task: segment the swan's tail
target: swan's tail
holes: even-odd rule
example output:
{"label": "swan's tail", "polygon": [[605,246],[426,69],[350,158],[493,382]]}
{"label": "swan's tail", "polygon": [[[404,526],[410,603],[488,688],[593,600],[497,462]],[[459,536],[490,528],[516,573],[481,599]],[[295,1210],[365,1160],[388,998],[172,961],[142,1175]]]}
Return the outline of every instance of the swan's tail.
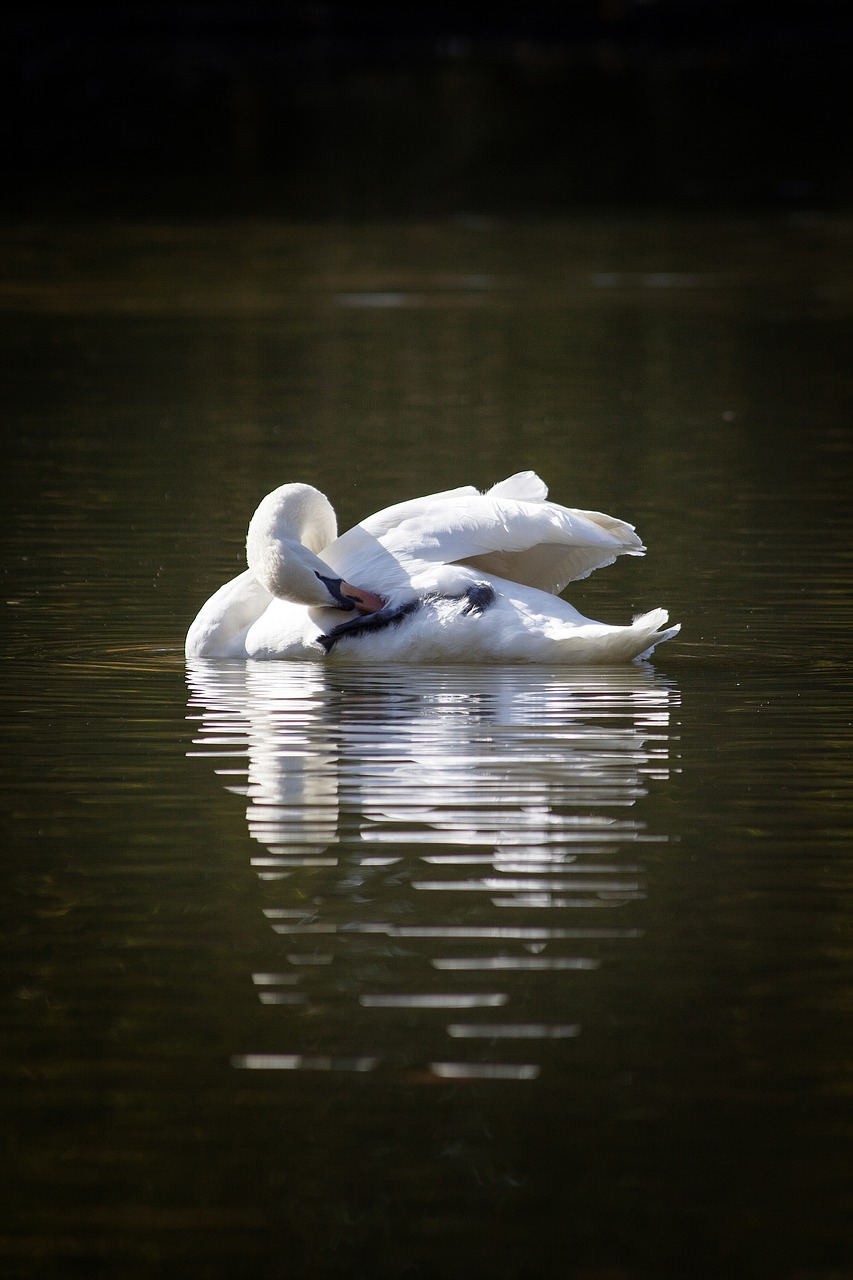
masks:
{"label": "swan's tail", "polygon": [[681,629],[680,624],[666,625],[668,621],[668,614],[665,609],[659,608],[635,618],[628,630],[646,638],[649,642],[645,648],[634,656],[638,660],[648,658],[652,653],[656,645],[664,642],[676,636]]}
{"label": "swan's tail", "polygon": [[595,664],[611,664],[648,658],[656,646],[678,634],[681,625],[667,626],[668,616],[666,610],[659,608],[635,618],[630,626],[617,626],[593,622],[574,627],[558,639],[559,661]]}

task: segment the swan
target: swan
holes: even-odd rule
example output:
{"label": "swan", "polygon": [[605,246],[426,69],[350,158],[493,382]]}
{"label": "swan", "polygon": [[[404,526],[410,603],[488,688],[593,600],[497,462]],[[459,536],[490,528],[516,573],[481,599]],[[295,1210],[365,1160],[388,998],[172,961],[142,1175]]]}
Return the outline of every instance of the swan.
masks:
{"label": "swan", "polygon": [[622,555],[643,556],[645,548],[631,525],[603,513],[566,508],[547,500],[547,486],[533,471],[523,471],[482,492],[469,485],[397,504],[372,515],[338,538],[335,512],[326,496],[304,482],[284,484],[263,498],[249,524],[246,546],[248,569],[224,585],[204,604],[189,629],[184,646],[187,658],[341,660],[375,664],[393,662],[529,662],[567,664],[610,664],[648,657],[656,646],[679,632],[660,607],[635,618],[629,626],[614,626],[586,618],[557,594],[571,581],[579,580]]}

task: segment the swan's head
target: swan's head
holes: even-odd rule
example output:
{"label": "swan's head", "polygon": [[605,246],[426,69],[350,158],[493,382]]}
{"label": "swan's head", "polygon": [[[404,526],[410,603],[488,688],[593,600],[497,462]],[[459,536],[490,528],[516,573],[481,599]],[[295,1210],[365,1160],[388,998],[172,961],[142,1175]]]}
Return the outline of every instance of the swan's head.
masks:
{"label": "swan's head", "polygon": [[273,596],[307,606],[330,607],[367,613],[374,612],[384,606],[384,598],[345,583],[316,554],[332,543],[337,537],[337,524],[334,510],[325,495],[306,483],[291,483],[279,487],[263,499],[249,524],[246,547],[248,565],[257,579]]}
{"label": "swan's head", "polygon": [[278,539],[294,539],[312,552],[319,553],[337,537],[337,523],[334,509],[325,495],[311,485],[300,483],[289,483],[281,486],[269,493],[260,503],[249,526],[246,550],[253,540],[274,541]]}

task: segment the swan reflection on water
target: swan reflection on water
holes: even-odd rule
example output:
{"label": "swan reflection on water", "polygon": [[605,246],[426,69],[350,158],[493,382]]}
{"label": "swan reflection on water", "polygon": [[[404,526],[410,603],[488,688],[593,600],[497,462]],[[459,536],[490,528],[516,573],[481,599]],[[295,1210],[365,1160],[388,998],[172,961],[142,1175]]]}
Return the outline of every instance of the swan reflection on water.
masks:
{"label": "swan reflection on water", "polygon": [[392,1070],[411,1079],[535,1079],[559,1046],[582,1032],[571,1011],[577,987],[602,965],[602,950],[642,936],[635,916],[645,894],[642,847],[667,836],[647,831],[638,802],[672,770],[670,721],[679,699],[674,684],[647,666],[615,669],[399,667],[381,671],[307,664],[195,660],[188,665],[189,717],[199,722],[191,755],[209,759],[228,790],[245,797],[248,831],[258,846],[251,863],[264,883],[275,959],[252,979],[261,1003],[280,1009],[282,1052],[235,1054],[234,1066],[251,1069]]}

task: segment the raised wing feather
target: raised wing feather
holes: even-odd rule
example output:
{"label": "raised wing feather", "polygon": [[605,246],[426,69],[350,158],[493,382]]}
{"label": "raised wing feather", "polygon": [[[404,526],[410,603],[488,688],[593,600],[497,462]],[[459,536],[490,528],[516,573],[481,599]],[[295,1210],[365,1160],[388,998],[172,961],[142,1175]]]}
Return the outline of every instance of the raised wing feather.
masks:
{"label": "raised wing feather", "polygon": [[368,517],[355,527],[364,530],[377,538],[407,520],[422,517],[429,519],[430,515],[446,504],[457,504],[462,508],[468,500],[481,496],[479,490],[469,485],[405,501],[394,505]]}
{"label": "raised wing feather", "polygon": [[509,478],[482,495],[471,486],[400,504],[371,517],[342,536],[324,552],[324,558],[342,576],[372,590],[389,592],[404,587],[412,575],[431,565],[464,564],[484,572],[556,594],[570,582],[584,577],[623,554],[642,555],[645,548],[630,525],[602,513],[569,509],[545,500],[547,489],[533,472],[525,472]]}
{"label": "raised wing feather", "polygon": [[487,492],[487,496],[510,498],[534,502],[544,502],[548,495],[548,487],[535,472],[529,470],[517,473],[491,487]]}
{"label": "raised wing feather", "polygon": [[568,509],[549,502],[535,503],[494,498],[489,494],[467,502],[464,512],[448,511],[441,523],[410,519],[388,533],[381,541],[406,566],[425,561],[432,563],[464,563],[485,572],[557,594],[571,581],[586,577],[596,569],[612,563],[619,554],[643,555],[643,544],[629,525],[599,513]]}

